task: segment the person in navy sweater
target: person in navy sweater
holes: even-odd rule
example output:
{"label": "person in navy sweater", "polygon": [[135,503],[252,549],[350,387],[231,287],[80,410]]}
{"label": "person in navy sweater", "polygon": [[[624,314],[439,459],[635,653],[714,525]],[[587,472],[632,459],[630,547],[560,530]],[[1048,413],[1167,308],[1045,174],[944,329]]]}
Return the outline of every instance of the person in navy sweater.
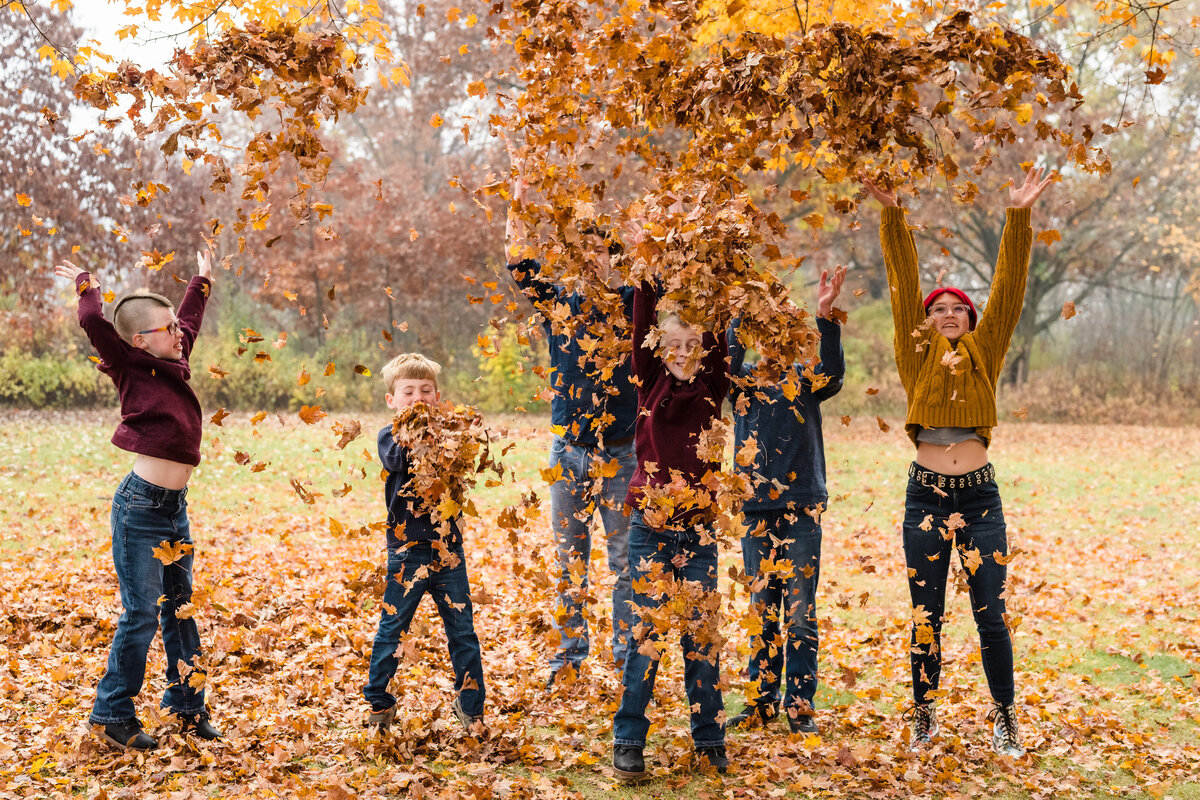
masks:
{"label": "person in navy sweater", "polygon": [[[820,520],[828,501],[820,404],[841,391],[845,368],[839,325],[833,318],[833,305],[844,281],[845,267],[839,267],[831,275],[823,270],[819,283],[816,326],[820,335],[819,365],[792,365],[775,385],[759,386],[750,382],[757,365],[745,363],[746,348],[739,339],[737,322],[729,329],[730,371],[735,380],[731,393],[735,417],[735,452],[756,445],[754,462],[737,468],[751,476],[755,494],[743,502],[744,521],[750,531],[742,539],[744,567],[751,586],[753,610],[760,615],[762,633],[752,639],[753,652],[749,662],[747,705],[728,722],[735,726],[770,722],[779,711],[781,677],[786,667],[787,680],[783,705],[791,732],[817,733],[813,702],[817,684],[818,631],[815,598],[819,575],[822,532]],[[782,565],[782,570],[763,571],[763,563]]]}
{"label": "person in navy sweater", "polygon": [[132,293],[114,304],[111,323],[103,316],[101,294],[95,276],[67,261],[55,267],[56,275],[73,280],[79,297],[78,320],[100,359],[98,368],[116,384],[123,417],[111,440],[116,447],[137,454],[131,472],[118,484],[111,506],[112,552],[123,609],[90,717],[105,741],[120,749],[151,750],[158,742],[143,730],[133,706],[144,680],[148,650],[160,625],[166,657],[167,688],[160,704],[181,719],[183,731],[211,741],[220,737],[205,708],[204,673],[197,660],[201,653],[197,623],[188,615],[180,619],[175,612],[191,601],[193,550],[186,500],[188,480],[199,461],[202,432],[201,407],[191,386],[188,358],[199,331],[211,286],[211,254],[197,252],[198,275],[191,278],[177,313],[168,298],[150,293]]}
{"label": "person in navy sweater", "polygon": [[[689,615],[681,635],[686,690],[691,711],[691,731],[698,761],[722,772],[727,768],[719,662],[720,643],[717,584],[718,552],[702,478],[720,466],[697,450],[702,435],[718,418],[729,387],[725,330],[701,332],[671,315],[657,322],[657,290],[645,282],[635,291],[633,303],[633,371],[638,381],[639,413],[636,431],[637,467],[625,501],[631,509],[629,561],[636,608],[641,613],[623,677],[624,693],[614,719],[614,772],[626,782],[645,777],[644,748],[649,726],[645,711],[652,695],[659,662],[659,611],[668,600],[682,598]],[[649,341],[656,322],[660,333],[659,356]]]}
{"label": "person in navy sweater", "polygon": [[[408,450],[394,439],[390,422],[376,435],[381,466],[386,470],[385,501],[387,508],[387,578],[379,626],[373,644],[368,680],[362,691],[371,708],[367,723],[383,731],[395,718],[397,699],[387,690],[399,664],[396,654],[400,639],[408,631],[420,601],[429,593],[442,619],[447,638],[456,694],[450,709],[470,734],[485,735],[483,720],[485,693],[480,642],[475,632],[463,541],[456,518],[438,526],[422,500],[410,491],[411,465]],[[388,408],[399,411],[420,402],[432,407],[441,399],[437,384],[441,366],[417,352],[395,356],[382,370]]]}
{"label": "person in navy sweater", "polygon": [[[559,604],[552,621],[561,641],[550,659],[550,673],[546,686],[551,689],[563,669],[578,670],[590,651],[589,630],[584,605],[589,589],[592,519],[598,515],[605,531],[609,571],[615,579],[612,594],[612,658],[619,674],[627,660],[632,619],[628,550],[629,522],[622,505],[635,468],[634,439],[638,395],[631,379],[630,359],[626,356],[611,366],[599,363],[585,346],[585,340],[627,335],[634,289],[612,284],[620,310],[615,319],[578,293],[568,292],[544,277],[538,260],[522,257],[507,264],[514,281],[537,308],[547,337],[551,367],[551,408],[553,436],[548,467],[562,469],[562,477],[550,486],[551,522],[560,573]],[[600,284],[618,283],[609,259],[621,249],[593,231],[583,235],[593,241],[593,262],[585,266]],[[510,260],[528,252],[530,243],[524,224],[510,210],[506,238]],[[569,332],[555,333],[551,315],[560,304],[565,305],[577,326]],[[522,203],[527,187],[519,175],[514,182],[514,200]]]}

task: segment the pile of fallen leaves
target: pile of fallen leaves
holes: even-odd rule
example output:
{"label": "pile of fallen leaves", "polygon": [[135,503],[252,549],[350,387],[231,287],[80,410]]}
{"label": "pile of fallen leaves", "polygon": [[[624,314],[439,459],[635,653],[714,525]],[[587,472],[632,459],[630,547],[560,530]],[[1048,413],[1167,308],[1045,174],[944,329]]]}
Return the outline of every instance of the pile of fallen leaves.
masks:
{"label": "pile of fallen leaves", "polygon": [[[29,458],[20,417],[0,426],[0,481],[19,481],[0,508],[0,566],[0,798],[348,798],[352,797],[589,798],[612,796],[719,798],[839,797],[880,799],[1006,797],[1033,800],[1088,797],[1187,800],[1197,792],[1200,718],[1196,537],[1200,500],[1178,488],[1200,482],[1200,467],[1180,454],[1200,449],[1196,430],[1008,425],[993,447],[1012,545],[1008,588],[1022,737],[1032,752],[1019,762],[998,762],[991,753],[988,701],[962,568],[955,563],[948,600],[938,744],[916,754],[905,747],[903,712],[910,702],[908,652],[911,617],[899,532],[910,444],[898,425],[883,434],[868,417],[826,429],[831,505],[825,516],[818,609],[821,639],[817,737],[788,736],[785,724],[727,733],[732,768],[726,777],[694,774],[678,629],[690,618],[686,603],[669,604],[645,623],[673,631],[664,638],[646,758],[654,779],[631,792],[617,788],[611,768],[612,717],[621,696],[609,649],[611,580],[598,553],[586,601],[593,649],[579,677],[567,674],[553,694],[543,691],[557,592],[549,514],[530,499],[546,487],[538,474],[550,435],[534,425],[513,432],[512,464],[528,458],[515,486],[475,488],[479,516],[462,519],[476,625],[483,647],[488,737],[469,737],[450,711],[454,685],[441,622],[430,601],[419,607],[391,689],[399,698],[398,721],[385,736],[363,728],[367,707],[361,696],[382,598],[355,583],[364,563],[382,562],[384,536],[329,537],[318,516],[332,510],[379,519],[383,512],[377,471],[369,469],[348,494],[304,503],[275,471],[255,474],[207,453],[187,498],[196,546],[194,612],[206,653],[208,700],[225,739],[214,744],[179,736],[177,724],[157,710],[165,665],[161,645],[154,643],[137,713],[162,746],[150,754],[117,753],[98,741],[86,722],[121,608],[108,543],[108,494],[128,462],[106,443],[112,420],[75,419],[61,434],[86,443],[71,471],[79,490],[30,506],[47,459]],[[738,711],[754,622],[737,544],[721,544],[720,604],[705,611],[720,626],[694,630],[720,646],[727,712]],[[330,431],[307,426],[277,435],[304,438],[314,480]],[[224,436],[252,433],[250,423],[229,421]],[[370,459],[358,452],[335,468],[339,474]],[[1091,458],[1096,450],[1126,453],[1123,461]],[[95,472],[99,451],[112,465]],[[1151,465],[1133,476],[1129,461]],[[329,464],[349,455],[334,447]]]}

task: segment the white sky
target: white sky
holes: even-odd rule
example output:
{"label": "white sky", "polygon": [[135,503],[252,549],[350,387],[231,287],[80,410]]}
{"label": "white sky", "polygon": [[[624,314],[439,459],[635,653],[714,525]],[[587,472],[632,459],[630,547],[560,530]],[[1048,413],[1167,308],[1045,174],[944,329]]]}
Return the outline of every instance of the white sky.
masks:
{"label": "white sky", "polygon": [[[106,0],[75,0],[72,15],[73,19],[85,32],[85,38],[95,38],[99,43],[99,49],[118,60],[129,59],[143,68],[159,68],[166,64],[177,45],[172,36],[181,32],[178,27],[164,21],[150,22],[143,14],[130,17],[124,15],[125,2],[110,2]],[[139,36],[121,41],[116,35],[117,30],[131,24],[139,25]]]}

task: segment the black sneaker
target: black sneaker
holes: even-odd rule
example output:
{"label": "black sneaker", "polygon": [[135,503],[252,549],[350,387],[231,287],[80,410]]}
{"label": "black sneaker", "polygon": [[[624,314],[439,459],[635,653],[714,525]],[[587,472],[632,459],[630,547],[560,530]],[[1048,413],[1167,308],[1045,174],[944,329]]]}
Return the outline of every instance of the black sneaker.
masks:
{"label": "black sneaker", "polygon": [[1021,758],[1026,752],[1020,742],[1016,719],[1016,709],[1014,704],[1004,706],[997,703],[987,717],[994,721],[993,734],[993,749],[999,755],[1015,758]]}
{"label": "black sneaker", "polygon": [[788,720],[789,728],[792,733],[801,733],[811,735],[819,734],[819,727],[811,714],[799,714],[794,717],[789,715]]}
{"label": "black sneaker", "polygon": [[710,746],[700,747],[696,749],[696,755],[698,763],[701,768],[709,768],[714,769],[719,773],[724,774],[727,770],[729,763],[725,748],[722,744],[721,746]]}
{"label": "black sneaker", "polygon": [[193,715],[177,714],[182,723],[181,732],[187,734],[191,734],[208,741],[214,741],[222,738],[222,733],[211,724],[209,714],[206,710]]}
{"label": "black sneaker", "polygon": [[118,723],[108,723],[103,725],[102,736],[107,742],[115,747],[123,750],[130,749],[144,751],[157,749],[158,741],[144,732],[141,724],[136,718],[130,721]]}
{"label": "black sneaker", "polygon": [[646,775],[643,748],[635,745],[615,744],[613,754],[613,765],[614,771],[623,782],[634,782],[642,780]]}
{"label": "black sneaker", "polygon": [[452,705],[452,710],[458,720],[470,735],[486,736],[488,731],[484,724],[482,715],[471,716],[466,713],[461,704],[461,696],[456,696]]}
{"label": "black sneaker", "polygon": [[387,730],[395,719],[396,711],[396,705],[394,704],[386,708],[380,709],[372,708],[367,719],[367,726],[373,727],[380,732]]}
{"label": "black sneaker", "polygon": [[760,725],[764,726],[776,718],[777,712],[774,705],[747,704],[738,714],[727,720],[727,725],[736,728],[751,728]]}
{"label": "black sneaker", "polygon": [[932,745],[933,739],[938,733],[939,729],[936,717],[934,703],[915,704],[915,706],[906,714],[911,720],[912,732],[910,742],[910,749],[921,749]]}
{"label": "black sneaker", "polygon": [[[561,666],[551,671],[544,685],[545,691],[549,692],[553,690],[556,683],[560,678],[566,678],[569,676],[578,678],[580,670],[580,666],[571,662],[567,662]],[[571,681],[564,681],[568,683]]]}

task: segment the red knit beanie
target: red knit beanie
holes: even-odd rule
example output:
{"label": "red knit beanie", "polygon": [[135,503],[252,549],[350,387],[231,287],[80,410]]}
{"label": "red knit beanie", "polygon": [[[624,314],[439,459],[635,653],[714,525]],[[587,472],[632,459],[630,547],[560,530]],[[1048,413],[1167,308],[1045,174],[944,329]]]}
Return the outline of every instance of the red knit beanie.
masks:
{"label": "red knit beanie", "polygon": [[978,317],[976,307],[964,291],[954,287],[944,286],[936,289],[927,296],[924,302],[924,307],[927,314],[931,305],[936,298],[942,294],[949,293],[953,295],[968,307],[969,323],[969,329],[974,330],[976,326]]}

